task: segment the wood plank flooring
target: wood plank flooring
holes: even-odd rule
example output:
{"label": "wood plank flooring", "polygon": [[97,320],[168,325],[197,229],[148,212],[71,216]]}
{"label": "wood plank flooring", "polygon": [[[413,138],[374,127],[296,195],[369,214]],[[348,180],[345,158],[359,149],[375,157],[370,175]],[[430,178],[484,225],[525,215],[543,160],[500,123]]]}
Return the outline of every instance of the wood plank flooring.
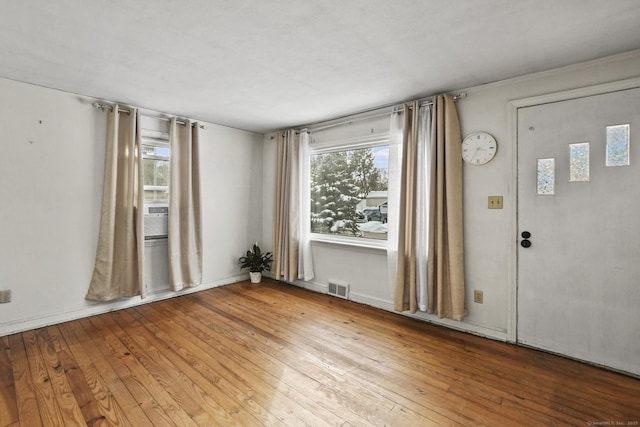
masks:
{"label": "wood plank flooring", "polygon": [[548,354],[457,332],[358,304],[271,281],[258,285],[244,282],[124,310],[0,338],[0,426],[235,426],[347,426],[510,425],[640,425],[640,380]]}

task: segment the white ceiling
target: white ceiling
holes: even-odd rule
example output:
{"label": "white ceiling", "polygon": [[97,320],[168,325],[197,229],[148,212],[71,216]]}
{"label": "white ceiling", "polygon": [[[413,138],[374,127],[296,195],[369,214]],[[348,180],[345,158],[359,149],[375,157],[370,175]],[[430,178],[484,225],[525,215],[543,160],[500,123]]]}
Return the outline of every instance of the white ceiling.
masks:
{"label": "white ceiling", "polygon": [[311,123],[388,104],[535,72],[640,48],[640,0],[189,0],[23,0],[2,2],[0,20],[0,77],[6,78],[248,130],[262,132]]}

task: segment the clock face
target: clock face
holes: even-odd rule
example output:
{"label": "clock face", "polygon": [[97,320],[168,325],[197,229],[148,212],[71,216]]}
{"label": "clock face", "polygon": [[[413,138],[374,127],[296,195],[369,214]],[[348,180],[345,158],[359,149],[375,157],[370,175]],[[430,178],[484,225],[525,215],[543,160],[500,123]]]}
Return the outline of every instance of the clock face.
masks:
{"label": "clock face", "polygon": [[485,132],[474,132],[463,139],[462,146],[462,157],[465,162],[474,165],[484,165],[494,158],[497,151],[497,142],[491,135]]}

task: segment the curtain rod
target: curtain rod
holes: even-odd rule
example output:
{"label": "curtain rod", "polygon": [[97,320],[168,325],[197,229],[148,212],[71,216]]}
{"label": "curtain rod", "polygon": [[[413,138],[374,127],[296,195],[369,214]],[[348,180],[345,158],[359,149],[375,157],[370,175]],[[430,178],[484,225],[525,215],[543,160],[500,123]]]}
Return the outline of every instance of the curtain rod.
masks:
{"label": "curtain rod", "polygon": [[[105,104],[98,102],[93,102],[92,105],[93,107],[102,111],[108,110],[113,112],[113,106]],[[119,108],[118,112],[120,113],[131,114],[131,110],[124,108]],[[170,118],[160,117],[153,117],[163,121],[170,121]],[[187,122],[176,120],[176,123],[183,126],[187,125]],[[199,124],[199,129],[206,129],[204,125]]]}
{"label": "curtain rod", "polygon": [[[347,119],[340,122],[317,127],[312,127],[312,125],[307,126],[311,132],[322,130],[354,122],[371,119],[388,115],[390,112],[386,112],[368,116],[358,118],[348,119],[348,117],[360,114],[365,114],[368,112],[372,112],[380,109],[393,107],[392,112],[396,112],[400,104],[397,103],[387,105],[367,110],[336,118],[331,120],[337,120],[341,118]],[[424,98],[417,100],[420,106],[432,105],[434,96],[428,98]],[[453,100],[456,101],[467,97],[467,92],[462,92],[453,96]],[[410,103],[414,101],[406,101]]]}

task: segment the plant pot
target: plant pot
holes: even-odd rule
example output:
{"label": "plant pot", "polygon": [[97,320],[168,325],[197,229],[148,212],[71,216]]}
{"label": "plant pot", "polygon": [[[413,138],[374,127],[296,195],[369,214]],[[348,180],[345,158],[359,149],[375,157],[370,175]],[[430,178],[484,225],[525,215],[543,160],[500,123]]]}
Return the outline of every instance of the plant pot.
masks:
{"label": "plant pot", "polygon": [[260,272],[250,272],[250,277],[251,283],[260,283],[262,278],[262,273]]}

